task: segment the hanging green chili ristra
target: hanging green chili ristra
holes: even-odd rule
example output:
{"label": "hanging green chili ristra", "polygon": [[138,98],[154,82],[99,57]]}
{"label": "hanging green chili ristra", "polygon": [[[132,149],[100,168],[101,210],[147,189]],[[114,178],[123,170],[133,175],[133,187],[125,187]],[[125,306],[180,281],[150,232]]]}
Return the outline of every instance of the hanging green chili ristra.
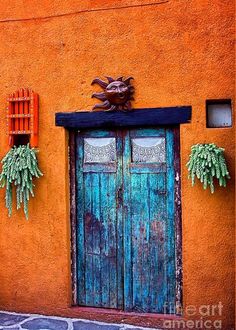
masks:
{"label": "hanging green chili ristra", "polygon": [[212,194],[214,191],[214,177],[218,179],[220,186],[226,187],[226,179],[230,179],[229,173],[227,167],[224,155],[224,149],[216,146],[216,145],[212,143],[210,144],[196,144],[191,147],[191,152],[189,160],[186,165],[188,168],[189,173],[189,177],[192,181],[192,185],[196,184],[195,183],[195,175],[203,184],[204,190],[209,186]]}
{"label": "hanging green chili ristra", "polygon": [[24,211],[26,219],[28,219],[28,203],[30,195],[34,196],[33,189],[34,185],[33,182],[33,178],[36,177],[38,178],[43,175],[39,169],[36,154],[37,150],[33,148],[30,148],[29,144],[27,145],[22,145],[17,147],[13,146],[2,160],[1,163],[3,164],[2,171],[0,175],[0,187],[6,187],[5,200],[6,207],[8,208],[8,215],[11,216],[12,212],[12,194],[13,186],[16,186],[16,198],[17,208],[18,210],[23,202],[24,207]]}

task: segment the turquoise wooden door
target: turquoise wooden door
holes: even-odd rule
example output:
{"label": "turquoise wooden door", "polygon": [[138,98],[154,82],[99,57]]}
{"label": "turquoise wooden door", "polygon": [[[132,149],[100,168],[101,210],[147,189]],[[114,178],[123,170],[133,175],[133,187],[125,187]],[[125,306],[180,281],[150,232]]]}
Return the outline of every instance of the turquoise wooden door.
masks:
{"label": "turquoise wooden door", "polygon": [[82,306],[105,307],[139,312],[162,313],[167,312],[166,306],[174,306],[175,300],[175,253],[174,194],[174,144],[173,133],[171,129],[157,128],[150,129],[89,131],[79,132],[77,136],[77,156],[76,160],[77,182],[77,236],[78,304]]}

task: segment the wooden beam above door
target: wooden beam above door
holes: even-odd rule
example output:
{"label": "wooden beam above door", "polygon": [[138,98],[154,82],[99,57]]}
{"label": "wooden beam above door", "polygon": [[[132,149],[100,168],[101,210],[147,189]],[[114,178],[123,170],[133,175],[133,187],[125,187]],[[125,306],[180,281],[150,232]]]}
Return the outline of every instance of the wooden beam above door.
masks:
{"label": "wooden beam above door", "polygon": [[166,125],[173,125],[185,123],[189,123],[191,119],[192,106],[180,106],[178,107],[152,108],[134,109],[127,112],[114,111],[110,112],[99,111],[61,112],[55,114],[55,122],[56,126],[61,126],[70,129],[109,128],[130,127],[142,127]]}

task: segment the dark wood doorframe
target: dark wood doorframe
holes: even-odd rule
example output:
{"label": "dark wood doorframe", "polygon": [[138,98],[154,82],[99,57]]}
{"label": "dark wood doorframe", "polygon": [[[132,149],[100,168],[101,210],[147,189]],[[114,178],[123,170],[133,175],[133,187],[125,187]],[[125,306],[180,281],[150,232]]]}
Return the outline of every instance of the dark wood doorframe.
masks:
{"label": "dark wood doorframe", "polygon": [[[181,176],[180,159],[180,134],[179,125],[177,126],[172,126],[174,134],[174,158],[175,180],[175,244],[176,284],[176,305],[182,305],[182,232],[181,209],[181,187],[180,180]],[[77,287],[77,220],[76,207],[77,203],[76,184],[76,138],[75,140],[77,130],[69,130],[69,166],[70,188],[70,212],[71,234],[71,265],[72,287],[72,306],[78,306]]]}
{"label": "dark wood doorframe", "polygon": [[77,214],[76,201],[77,197],[76,190],[76,141],[75,136],[76,138],[76,131],[72,129],[69,133],[69,172],[70,194],[70,214],[71,236],[71,269],[72,291],[72,306],[77,306]]}
{"label": "dark wood doorframe", "polygon": [[178,124],[178,127],[174,127],[174,158],[175,180],[175,195],[174,193],[175,199],[175,249],[176,279],[176,305],[182,306],[183,302],[183,285],[182,262],[182,224],[181,189],[181,174],[180,141],[180,128]]}

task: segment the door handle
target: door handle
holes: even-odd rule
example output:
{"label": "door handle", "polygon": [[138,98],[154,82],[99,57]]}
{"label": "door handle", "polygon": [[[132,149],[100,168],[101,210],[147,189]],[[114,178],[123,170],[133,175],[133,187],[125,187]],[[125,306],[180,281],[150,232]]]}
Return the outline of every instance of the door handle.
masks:
{"label": "door handle", "polygon": [[121,186],[117,191],[117,201],[118,205],[121,204],[122,204],[123,200],[123,187]]}

